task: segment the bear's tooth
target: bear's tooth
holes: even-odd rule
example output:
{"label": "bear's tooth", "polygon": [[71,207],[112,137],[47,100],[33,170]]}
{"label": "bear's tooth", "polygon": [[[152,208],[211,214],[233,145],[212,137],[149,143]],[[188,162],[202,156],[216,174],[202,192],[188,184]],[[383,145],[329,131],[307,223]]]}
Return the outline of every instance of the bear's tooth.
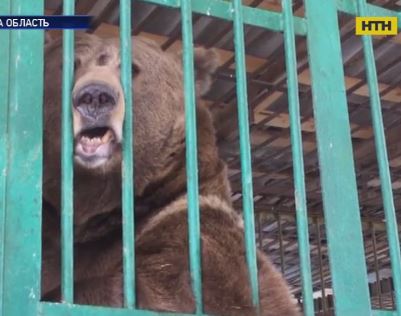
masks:
{"label": "bear's tooth", "polygon": [[103,136],[101,140],[104,143],[108,142],[112,137],[112,134],[110,130],[108,130]]}

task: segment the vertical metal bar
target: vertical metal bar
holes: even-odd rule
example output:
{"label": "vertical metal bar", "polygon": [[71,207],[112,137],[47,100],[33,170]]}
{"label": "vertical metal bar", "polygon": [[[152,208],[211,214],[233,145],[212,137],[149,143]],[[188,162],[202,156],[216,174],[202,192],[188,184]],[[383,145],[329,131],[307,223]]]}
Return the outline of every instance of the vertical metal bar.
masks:
{"label": "vertical metal bar", "polygon": [[322,300],[323,310],[324,316],[327,311],[326,295],[325,290],[325,284],[323,270],[323,264],[321,248],[322,247],[321,242],[321,237],[320,224],[318,219],[316,217],[315,222],[316,231],[317,247],[318,251],[319,267],[319,271],[321,284]]}
{"label": "vertical metal bar", "polygon": [[303,303],[304,315],[309,316],[314,315],[313,296],[311,272],[310,252],[306,198],[305,181],[302,142],[300,115],[300,110],[298,84],[297,67],[294,26],[294,20],[291,0],[282,0],[282,4],[284,28],[284,35],[285,55],[287,74],[290,127],[292,150],[295,194],[297,229],[301,270]]}
{"label": "vertical metal bar", "polygon": [[[378,162],[381,186],[381,190],[386,221],[386,230],[389,243],[392,273],[395,290],[396,311],[398,316],[401,316],[401,255],[396,216],[392,188],[391,178],[388,161],[388,157],[385,138],[379,91],[376,68],[371,36],[363,36],[362,39],[366,70],[370,95],[370,99],[371,113],[373,125],[376,153]],[[357,0],[357,7],[359,16],[367,16],[366,0]]]}
{"label": "vertical metal bar", "polygon": [[[61,219],[61,245],[62,249],[61,276],[61,291],[62,301],[72,303],[74,294],[73,293],[73,157],[72,124],[71,95],[73,83],[74,47],[74,30],[63,30],[63,51],[62,96],[62,129],[61,168],[62,185],[61,186],[61,206],[62,210]],[[63,15],[74,15],[74,0],[64,0],[63,5]]]}
{"label": "vertical metal bar", "polygon": [[365,316],[371,314],[370,300],[368,288],[366,266],[364,252],[361,219],[360,218],[349,121],[345,89],[338,20],[335,0],[326,0],[323,6],[320,0],[305,0],[305,5],[308,27],[307,41],[312,81],[313,104],[317,138],[318,151],[326,229],[329,249],[330,266],[332,275],[336,315],[347,316]]}
{"label": "vertical metal bar", "polygon": [[133,141],[132,80],[131,66],[132,60],[131,20],[131,10],[132,0],[120,0],[120,47],[121,69],[121,77],[124,93],[125,107],[123,147],[122,178],[122,195],[123,207],[122,211],[123,221],[123,260],[124,282],[124,302],[126,307],[131,308],[135,308],[135,248],[134,211],[134,186],[133,182],[134,176],[134,171],[133,161],[134,157],[133,150]]}
{"label": "vertical metal bar", "polygon": [[196,109],[195,96],[194,73],[194,64],[192,18],[192,11],[191,0],[181,0],[181,7],[183,51],[184,89],[185,113],[186,145],[186,164],[187,180],[188,202],[188,229],[189,239],[190,267],[192,286],[196,302],[196,314],[202,314],[202,295],[201,272],[201,262],[200,258],[201,252],[200,231],[198,180],[197,142],[196,129]]}
{"label": "vertical metal bar", "polygon": [[[0,113],[2,113],[0,121],[0,314],[2,314],[3,308],[3,294],[6,290],[3,286],[4,274],[4,250],[5,246],[4,242],[5,238],[6,202],[6,198],[7,194],[6,189],[8,154],[8,108],[9,78],[10,56],[10,31],[0,32],[0,43],[2,43],[2,49],[0,49]],[[6,0],[0,3],[0,15],[10,15],[11,9],[11,5],[10,0]]]}
{"label": "vertical metal bar", "polygon": [[374,264],[376,280],[376,287],[379,298],[379,307],[381,308],[383,307],[382,294],[381,289],[380,276],[378,260],[377,252],[376,235],[375,227],[373,223],[370,224],[371,232],[372,246],[373,250],[374,260]]}
{"label": "vertical metal bar", "polygon": [[236,81],[239,132],[242,188],[243,202],[243,211],[245,230],[245,234],[246,256],[250,279],[250,283],[252,292],[253,303],[257,308],[259,305],[259,293],[258,276],[256,255],[255,234],[253,195],[251,157],[251,151],[249,131],[247,88],[245,57],[243,16],[241,0],[232,0],[233,10],[234,37],[235,55],[235,67],[237,82]]}
{"label": "vertical metal bar", "polygon": [[[41,236],[42,144],[42,110],[43,88],[43,31],[37,30],[27,31],[23,30],[3,31],[1,35],[1,46],[0,61],[6,63],[1,69],[0,77],[6,81],[0,83],[2,89],[0,94],[6,98],[0,100],[1,110],[8,108],[5,112],[1,112],[2,120],[7,122],[7,134],[1,134],[0,138],[8,137],[8,146],[1,149],[6,156],[2,164],[8,163],[0,172],[6,176],[5,188],[5,201],[0,202],[5,207],[4,226],[5,230],[0,242],[3,251],[4,261],[2,266],[3,282],[0,294],[2,298],[1,315],[23,315],[32,316],[37,315],[37,304],[40,299]],[[35,1],[13,0],[0,3],[0,12],[12,15],[43,15],[43,1]]]}

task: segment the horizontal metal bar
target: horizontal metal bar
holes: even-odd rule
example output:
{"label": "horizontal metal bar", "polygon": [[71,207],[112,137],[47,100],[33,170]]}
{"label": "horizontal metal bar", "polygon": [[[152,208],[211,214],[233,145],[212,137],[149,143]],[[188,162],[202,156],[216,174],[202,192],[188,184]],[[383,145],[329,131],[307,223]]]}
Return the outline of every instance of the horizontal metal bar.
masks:
{"label": "horizontal metal bar", "polygon": [[[178,314],[176,313],[168,313],[158,312],[143,310],[137,310],[94,306],[90,306],[69,304],[52,303],[44,302],[39,302],[38,309],[38,315],[43,316],[79,316],[83,315],[88,316],[107,316],[111,315],[116,316],[173,316]],[[396,315],[395,311],[377,310],[372,310],[372,316],[394,316]],[[180,314],[180,316],[194,316],[191,314]],[[207,314],[202,314],[202,316],[207,316]]]}
{"label": "horizontal metal bar", "polygon": [[[243,22],[248,25],[259,27],[275,31],[283,31],[283,21],[282,14],[278,12],[244,6],[242,6]],[[233,7],[231,2],[219,0],[210,0],[196,1],[192,0],[192,6],[193,12],[226,20],[233,21],[234,17],[233,13],[234,13]],[[304,18],[294,16],[294,32],[298,35],[306,35],[306,22]],[[180,4],[180,0],[140,0],[142,1],[159,5],[179,8]]]}
{"label": "horizontal metal bar", "polygon": [[[398,17],[398,28],[401,29],[401,13],[396,11],[383,8],[376,5],[371,4],[367,3],[366,6],[366,14],[363,16],[373,16],[390,17],[394,16]],[[336,3],[338,10],[355,16],[358,16],[357,2],[354,0],[337,0]]]}
{"label": "horizontal metal bar", "polygon": [[396,314],[396,312],[395,311],[387,310],[373,310],[372,313],[373,316],[395,316]]}
{"label": "horizontal metal bar", "polygon": [[[40,302],[38,306],[38,315],[43,316],[83,316],[81,315],[90,316],[111,316],[109,315],[118,316],[176,316],[178,313],[168,313],[149,311],[147,310],[115,308],[83,305],[65,304],[56,303]],[[188,314],[180,313],[179,316],[189,316],[193,314]],[[207,316],[206,314],[202,314],[202,316]]]}

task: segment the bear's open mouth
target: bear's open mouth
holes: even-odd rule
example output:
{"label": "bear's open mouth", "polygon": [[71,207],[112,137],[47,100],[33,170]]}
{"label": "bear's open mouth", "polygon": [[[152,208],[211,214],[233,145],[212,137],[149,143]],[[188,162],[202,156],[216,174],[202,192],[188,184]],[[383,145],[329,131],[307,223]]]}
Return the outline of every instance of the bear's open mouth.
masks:
{"label": "bear's open mouth", "polygon": [[86,163],[96,163],[97,160],[101,160],[108,159],[112,154],[113,149],[116,142],[116,137],[114,131],[110,128],[106,126],[102,127],[98,127],[86,129],[79,133],[76,139],[75,154],[76,158]]}

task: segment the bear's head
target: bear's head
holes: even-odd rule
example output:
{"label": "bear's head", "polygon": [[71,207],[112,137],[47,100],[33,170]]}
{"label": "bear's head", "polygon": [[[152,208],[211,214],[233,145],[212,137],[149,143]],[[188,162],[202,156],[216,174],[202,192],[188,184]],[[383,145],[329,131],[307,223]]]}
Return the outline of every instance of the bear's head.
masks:
{"label": "bear's head", "polygon": [[[108,181],[113,175],[120,176],[121,170],[124,116],[126,108],[120,76],[120,62],[119,43],[118,39],[103,39],[93,35],[82,34],[76,37],[75,44],[74,78],[72,84],[72,101],[71,108],[73,120],[74,156],[75,178],[81,178],[81,181],[75,181],[76,186],[82,186],[75,189],[76,196],[82,195],[80,199],[90,196],[102,198],[105,193],[101,191],[104,186],[100,181]],[[132,81],[134,136],[135,195],[141,197],[147,192],[153,192],[163,183],[169,182],[178,187],[185,184],[185,117],[183,87],[183,76],[181,55],[164,52],[153,42],[140,37],[133,37],[132,58]],[[50,195],[56,196],[54,187],[59,186],[60,162],[60,136],[62,79],[62,40],[58,39],[47,43],[45,53],[45,107],[44,112],[45,132],[44,136],[45,166],[45,189],[44,194],[46,199],[46,183],[49,188]],[[208,91],[211,81],[211,76],[218,64],[216,51],[196,48],[194,52],[195,76],[197,104],[199,156],[200,169],[208,164],[213,165],[218,159],[211,116],[206,108],[200,104],[199,98]],[[104,197],[103,205],[109,203],[110,197]],[[88,201],[93,199],[87,198],[88,207],[94,207]],[[99,182],[88,181],[99,177]]]}

